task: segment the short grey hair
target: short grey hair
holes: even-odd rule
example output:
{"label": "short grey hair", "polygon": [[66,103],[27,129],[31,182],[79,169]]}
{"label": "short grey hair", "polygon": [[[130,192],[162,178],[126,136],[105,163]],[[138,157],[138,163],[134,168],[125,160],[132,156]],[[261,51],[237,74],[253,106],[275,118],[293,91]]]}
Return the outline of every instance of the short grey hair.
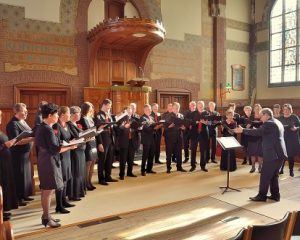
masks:
{"label": "short grey hair", "polygon": [[273,118],[273,111],[269,108],[263,108],[260,112],[261,115],[265,115],[266,114],[267,115],[271,118]]}
{"label": "short grey hair", "polygon": [[26,109],[26,104],[22,103],[16,103],[14,106],[13,111],[14,109],[14,113],[16,113],[21,112],[25,107]]}
{"label": "short grey hair", "polygon": [[78,106],[71,106],[70,109],[70,114],[82,113],[81,112],[81,108]]}

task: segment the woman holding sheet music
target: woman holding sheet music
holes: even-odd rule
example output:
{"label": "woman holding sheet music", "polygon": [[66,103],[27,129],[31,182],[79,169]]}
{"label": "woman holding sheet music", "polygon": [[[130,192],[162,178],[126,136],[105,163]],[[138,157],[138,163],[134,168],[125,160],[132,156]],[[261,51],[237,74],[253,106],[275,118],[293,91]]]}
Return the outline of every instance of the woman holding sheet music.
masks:
{"label": "woman holding sheet music", "polygon": [[[20,206],[24,206],[27,204],[23,201],[29,201],[33,200],[33,198],[28,197],[32,195],[32,176],[30,154],[30,150],[31,152],[33,137],[27,137],[29,138],[24,138],[15,145],[10,148],[12,154],[14,174],[15,178],[17,197]],[[17,103],[14,107],[14,116],[6,126],[6,131],[8,136],[10,140],[15,138],[23,132],[26,131],[31,131],[31,129],[25,121],[28,113],[26,105],[23,103]]]}
{"label": "woman holding sheet music", "polygon": [[[92,178],[94,170],[94,166],[97,159],[98,158],[97,149],[96,139],[92,138],[91,140],[86,143],[85,157],[86,161],[86,186],[87,190],[91,191],[95,189],[97,188],[92,184]],[[82,126],[82,130],[86,130],[94,127],[95,125],[93,120],[94,114],[94,107],[92,103],[88,102],[84,102],[81,106],[81,113],[82,113],[80,121],[78,123]],[[101,137],[100,133],[97,137],[99,140],[100,143],[101,141]],[[102,148],[102,151],[104,151],[103,146],[104,145],[100,144]]]}
{"label": "woman holding sheet music", "polygon": [[43,120],[43,123],[37,127],[35,135],[35,142],[37,146],[39,152],[37,160],[38,173],[40,182],[41,196],[41,202],[43,210],[42,220],[42,224],[46,227],[46,226],[53,227],[60,227],[59,220],[56,220],[51,217],[49,212],[52,193],[53,195],[54,190],[62,190],[64,187],[64,182],[62,174],[61,165],[60,153],[71,150],[76,148],[76,145],[66,147],[62,147],[59,139],[57,135],[52,127],[58,120],[58,106],[50,103],[41,107],[41,111]]}
{"label": "woman holding sheet music", "polygon": [[[221,131],[223,135],[223,137],[227,137],[232,136],[236,137],[236,135],[233,131],[237,126],[236,120],[235,122],[234,119],[234,111],[230,109],[229,108],[226,112],[226,119],[222,124],[222,129]],[[230,154],[230,160],[229,158],[230,163],[230,167],[229,171],[235,171],[237,167],[236,163],[236,159],[235,150],[224,150],[222,149],[220,165],[220,170],[222,170],[226,171],[227,169],[228,154]]]}
{"label": "woman holding sheet music", "polygon": [[[62,190],[56,190],[56,211],[65,214],[71,212],[65,208],[76,206],[67,202],[66,198],[67,194],[70,200],[73,194],[72,190],[72,186],[73,182],[72,182],[71,157],[71,153],[69,150],[63,152],[60,154],[62,170],[62,174],[63,178],[64,186]],[[69,107],[65,106],[61,106],[58,111],[59,119],[57,123],[52,126],[59,139],[62,143],[64,141],[68,143],[72,138],[69,126],[67,123],[70,119],[70,111]]]}
{"label": "woman holding sheet music", "polygon": [[[18,208],[16,193],[14,178],[13,173],[12,162],[12,158],[11,153],[9,149],[11,147],[15,144],[16,140],[17,139],[8,140],[8,138],[4,133],[0,131],[0,185],[2,186],[3,194],[3,209],[4,211],[3,216],[3,220],[9,220],[10,213],[7,212],[11,210],[11,209],[15,209]],[[1,126],[2,118],[2,112],[0,109],[0,124]]]}
{"label": "woman holding sheet music", "polygon": [[[71,158],[73,185],[73,193],[72,200],[75,201],[79,201],[81,197],[84,197],[86,189],[85,181],[86,169],[86,165],[85,154],[86,144],[82,143],[75,149],[71,151]],[[68,123],[72,138],[77,139],[79,138],[80,132],[83,132],[81,124],[77,124],[77,123],[80,119],[81,115],[81,111],[80,107],[76,106],[72,106],[71,108],[70,106],[70,113],[71,115],[70,120]]]}

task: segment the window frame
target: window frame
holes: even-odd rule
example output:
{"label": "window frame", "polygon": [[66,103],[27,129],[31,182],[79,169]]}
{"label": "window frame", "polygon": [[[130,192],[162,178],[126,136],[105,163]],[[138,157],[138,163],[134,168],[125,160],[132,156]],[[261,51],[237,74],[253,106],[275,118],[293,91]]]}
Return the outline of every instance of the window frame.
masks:
{"label": "window frame", "polygon": [[[272,17],[272,12],[278,0],[273,3],[269,16],[269,52],[268,71],[269,75],[268,76],[268,87],[272,88],[273,87],[281,87],[296,86],[300,86],[300,55],[299,57],[300,51],[299,41],[300,35],[300,21],[297,20],[300,19],[300,0],[296,0],[296,10],[294,11],[285,12],[285,7],[286,1],[292,1],[290,0],[283,0],[282,10],[281,14],[276,16]],[[292,30],[296,30],[296,42],[295,46],[289,47],[285,47],[285,34]],[[286,29],[285,22],[285,15],[293,12],[297,13],[296,14],[296,28]],[[284,81],[284,72],[286,66],[295,66],[295,81],[291,81],[287,82]],[[296,48],[296,60],[295,64],[285,64],[286,50],[289,48]],[[276,67],[281,67],[281,82],[277,83],[271,83],[271,70]],[[273,51],[281,50],[281,65],[273,67],[271,65],[271,56]],[[272,19],[278,17],[281,16],[282,20],[282,28],[280,32],[272,33]],[[281,33],[282,35],[281,44],[282,42],[281,48],[272,50],[272,35],[276,34]]]}

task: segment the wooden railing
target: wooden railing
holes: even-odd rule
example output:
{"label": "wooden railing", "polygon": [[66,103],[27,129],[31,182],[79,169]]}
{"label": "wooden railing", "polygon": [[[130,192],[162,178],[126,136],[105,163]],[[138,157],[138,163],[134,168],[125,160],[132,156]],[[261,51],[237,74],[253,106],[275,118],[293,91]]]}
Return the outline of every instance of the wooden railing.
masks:
{"label": "wooden railing", "polygon": [[11,221],[3,221],[3,197],[2,188],[0,185],[0,240],[12,240],[14,239],[12,226],[10,222]]}

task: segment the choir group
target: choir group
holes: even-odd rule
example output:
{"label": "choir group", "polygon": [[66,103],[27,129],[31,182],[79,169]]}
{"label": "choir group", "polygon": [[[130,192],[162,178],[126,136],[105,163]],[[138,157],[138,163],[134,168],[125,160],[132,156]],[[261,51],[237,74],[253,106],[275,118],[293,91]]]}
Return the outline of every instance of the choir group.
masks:
{"label": "choir group", "polygon": [[[76,206],[71,201],[79,201],[85,196],[86,192],[95,190],[92,179],[95,163],[97,163],[98,183],[107,186],[111,182],[118,182],[112,176],[113,161],[119,161],[119,180],[123,180],[127,177],[137,177],[133,171],[135,156],[138,150],[142,149],[142,160],[140,170],[142,176],[156,173],[153,169],[154,163],[161,164],[160,157],[161,138],[165,138],[166,164],[166,172],[170,175],[172,168],[172,162],[176,162],[176,171],[186,172],[182,164],[190,161],[190,172],[195,171],[197,165],[196,156],[198,144],[200,148],[200,168],[204,173],[209,170],[205,167],[209,161],[216,163],[217,136],[220,131],[223,136],[236,136],[235,130],[238,125],[248,129],[256,129],[262,127],[260,112],[262,108],[259,104],[255,104],[252,111],[252,106],[245,106],[241,115],[235,112],[235,104],[231,103],[224,116],[216,111],[214,102],[209,102],[206,110],[204,101],[191,101],[187,113],[180,114],[180,104],[176,102],[168,104],[167,112],[160,114],[158,103],[144,105],[143,115],[139,116],[136,112],[136,104],[132,103],[124,108],[124,112],[116,116],[111,113],[112,100],[106,99],[100,105],[99,112],[95,112],[94,106],[89,102],[84,102],[81,107],[75,106],[59,106],[44,101],[40,103],[33,128],[29,127],[25,120],[28,114],[26,105],[18,102],[14,107],[14,115],[6,127],[6,134],[0,132],[0,183],[3,187],[4,197],[4,219],[9,219],[11,209],[26,205],[32,198],[32,170],[30,156],[34,140],[36,149],[38,174],[40,182],[42,210],[43,208],[42,222],[43,226],[60,227],[59,219],[52,218],[49,212],[51,197],[55,192],[56,200],[56,212],[64,214],[71,212],[66,208]],[[273,108],[274,115],[284,126],[284,137],[287,151],[290,176],[294,177],[294,157],[300,153],[299,134],[300,122],[298,116],[294,114],[290,104],[279,105],[275,104]],[[242,164],[251,164],[250,174],[256,171],[256,162],[258,162],[258,172],[261,172],[263,162],[262,143],[262,137],[241,134],[241,143],[244,147],[244,160]],[[235,171],[237,167],[235,150],[222,150],[221,154],[220,169],[224,170]],[[93,129],[95,134],[78,141],[81,136]],[[284,169],[284,163],[279,170],[282,175]],[[227,165],[228,153],[230,164]],[[2,114],[0,110],[0,125]]]}

